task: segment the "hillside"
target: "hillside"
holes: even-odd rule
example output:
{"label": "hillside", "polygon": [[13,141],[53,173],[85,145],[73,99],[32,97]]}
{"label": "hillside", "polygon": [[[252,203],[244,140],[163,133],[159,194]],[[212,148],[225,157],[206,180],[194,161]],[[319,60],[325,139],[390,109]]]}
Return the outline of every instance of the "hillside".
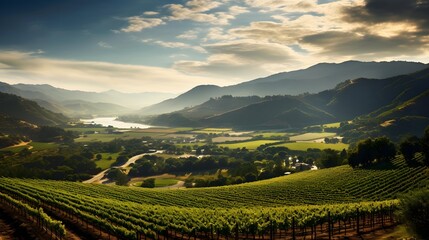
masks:
{"label": "hillside", "polygon": [[0,93],[0,115],[10,117],[16,119],[25,121],[33,124],[40,125],[58,125],[67,122],[67,118],[61,114],[55,113],[45,109],[41,107],[35,102],[10,94]]}
{"label": "hillside", "polygon": [[353,169],[348,165],[314,171],[307,171],[277,178],[249,183],[221,187],[186,189],[179,191],[167,191],[160,189],[128,188],[112,186],[43,180],[0,179],[0,185],[5,186],[9,182],[15,182],[16,185],[26,187],[33,186],[32,188],[42,192],[62,193],[65,185],[67,185],[68,194],[75,197],[88,196],[99,199],[118,201],[125,201],[143,204],[166,206],[206,208],[221,208],[258,206],[271,207],[290,206],[308,204],[332,204],[394,199],[401,194],[417,188],[427,187],[429,177],[426,172],[426,166],[407,167],[401,156],[394,160],[392,165],[378,166],[368,169]]}
{"label": "hillside", "polygon": [[[351,169],[348,165],[322,170],[303,172],[268,180],[223,187],[179,190],[162,190],[119,187],[47,180],[0,178],[0,198],[16,204],[22,201],[32,206],[41,207],[62,220],[68,217],[57,213],[65,211],[73,211],[72,218],[80,220],[83,230],[86,224],[97,225],[99,235],[102,231],[126,239],[139,239],[147,237],[154,239],[179,235],[188,238],[205,239],[212,234],[222,238],[230,236],[240,239],[248,239],[251,235],[265,235],[261,239],[269,239],[268,234],[273,238],[273,234],[277,234],[276,239],[282,239],[280,235],[294,235],[296,230],[302,236],[302,229],[317,226],[318,230],[328,223],[337,226],[340,220],[349,222],[350,227],[347,231],[360,231],[350,224],[358,215],[360,223],[364,224],[365,218],[374,221],[374,215],[383,215],[382,226],[390,221],[397,204],[396,197],[416,188],[427,188],[429,179],[424,166],[407,167],[402,158],[397,158],[391,165],[377,166],[371,169]],[[319,230],[318,237],[323,234],[323,230]],[[372,223],[367,223],[367,228],[371,228]],[[340,231],[333,231],[341,236]],[[77,226],[80,221],[74,221]]]}
{"label": "hillside", "polygon": [[408,74],[424,69],[428,66],[422,63],[404,62],[370,62],[348,61],[339,64],[331,63],[323,63],[312,66],[306,69],[275,74],[267,77],[245,82],[235,85],[221,87],[210,85],[204,85],[198,86],[179,96],[142,109],[139,114],[148,115],[161,114],[176,111],[186,107],[190,107],[198,105],[206,101],[212,97],[219,97],[224,95],[241,96],[291,95],[296,95],[304,93],[316,93],[324,90],[333,88],[338,84],[349,79],[364,78],[375,78],[380,79],[387,78],[399,75]]}
{"label": "hillside", "polygon": [[264,101],[264,99],[256,96],[246,97],[241,97],[224,96],[217,98],[212,98],[202,104],[193,107],[185,108],[182,110],[166,114],[162,114],[154,117],[149,118],[148,122],[152,124],[158,124],[164,126],[196,126],[201,124],[199,121],[206,118],[218,115],[247,106],[251,104]]}
{"label": "hillside", "polygon": [[190,107],[201,104],[208,100],[212,97],[219,97],[223,95],[220,87],[213,85],[200,85],[180,95],[175,98],[169,99],[153,105],[143,108],[138,112],[144,115],[153,115],[165,113],[169,113],[175,111],[180,110],[186,107]]}
{"label": "hillside", "polygon": [[314,124],[330,122],[335,120],[335,117],[300,100],[294,97],[282,96],[284,97],[268,97],[261,102],[253,104],[215,116],[210,117],[201,121],[207,126],[245,128],[298,128]]}

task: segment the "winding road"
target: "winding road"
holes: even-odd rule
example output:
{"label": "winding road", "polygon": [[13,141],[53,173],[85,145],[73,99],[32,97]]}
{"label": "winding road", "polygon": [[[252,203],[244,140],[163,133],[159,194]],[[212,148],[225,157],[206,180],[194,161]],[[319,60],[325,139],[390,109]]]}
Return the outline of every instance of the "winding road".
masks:
{"label": "winding road", "polygon": [[102,183],[108,180],[109,179],[104,178],[106,173],[111,169],[114,168],[125,168],[129,166],[130,164],[134,163],[141,158],[146,155],[151,155],[161,153],[164,151],[155,151],[157,152],[138,154],[140,155],[136,155],[128,159],[128,161],[122,165],[118,166],[111,167],[95,175],[90,179],[82,182],[85,183]]}

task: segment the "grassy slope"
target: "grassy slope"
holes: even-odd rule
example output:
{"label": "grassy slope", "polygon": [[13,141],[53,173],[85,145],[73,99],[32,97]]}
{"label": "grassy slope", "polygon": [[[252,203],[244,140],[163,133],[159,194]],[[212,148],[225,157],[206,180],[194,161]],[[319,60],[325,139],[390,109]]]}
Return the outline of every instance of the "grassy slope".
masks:
{"label": "grassy slope", "polygon": [[428,187],[429,178],[426,167],[418,167],[412,168],[406,167],[402,158],[394,160],[394,164],[377,169],[360,169],[354,170],[347,166],[342,166],[334,168],[314,171],[309,171],[263,181],[232,186],[171,191],[96,185],[66,182],[39,180],[5,179],[0,178],[0,184],[8,184],[9,180],[37,191],[61,191],[65,190],[69,193],[75,195],[87,195],[96,199],[115,200],[167,206],[177,206],[207,208],[219,207],[223,208],[252,207],[260,206],[271,207],[310,204],[334,204],[392,199],[410,190],[421,187]]}

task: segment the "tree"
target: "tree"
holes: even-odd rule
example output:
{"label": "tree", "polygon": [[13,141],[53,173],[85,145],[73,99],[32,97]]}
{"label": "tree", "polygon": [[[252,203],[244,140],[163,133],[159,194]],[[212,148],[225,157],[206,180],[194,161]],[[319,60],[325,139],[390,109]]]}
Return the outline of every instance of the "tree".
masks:
{"label": "tree", "polygon": [[101,160],[102,159],[102,155],[98,153],[97,155],[96,153],[96,160]]}
{"label": "tree", "polygon": [[416,153],[421,151],[421,146],[420,139],[415,136],[411,137],[409,137],[400,143],[399,149],[404,158],[408,165],[412,163],[415,155]]}
{"label": "tree", "polygon": [[421,149],[424,156],[424,162],[426,166],[429,166],[429,125],[425,130],[421,142]]}
{"label": "tree", "polygon": [[339,155],[338,152],[332,149],[324,149],[321,158],[317,161],[319,169],[320,168],[328,168],[337,166],[341,165],[342,161],[342,160]]}
{"label": "tree", "polygon": [[396,155],[396,147],[394,143],[390,141],[390,139],[386,137],[379,137],[381,138],[376,138],[373,142],[372,149],[373,147],[374,158],[378,160],[380,162],[390,162]]}
{"label": "tree", "polygon": [[146,179],[142,182],[141,187],[148,188],[154,188],[155,186],[155,178],[150,178]]}
{"label": "tree", "polygon": [[392,160],[396,155],[396,146],[386,137],[381,137],[374,140],[369,138],[363,141],[359,142],[357,148],[349,155],[348,162],[352,167],[356,167],[360,166],[367,167],[372,164],[376,159],[378,163],[379,162],[388,162]]}
{"label": "tree", "polygon": [[127,185],[127,184],[129,180],[128,176],[123,172],[122,171],[122,170],[118,168],[113,168],[115,169],[111,169],[107,174],[107,178],[112,179],[110,180],[116,181],[114,182],[118,185],[124,186]]}

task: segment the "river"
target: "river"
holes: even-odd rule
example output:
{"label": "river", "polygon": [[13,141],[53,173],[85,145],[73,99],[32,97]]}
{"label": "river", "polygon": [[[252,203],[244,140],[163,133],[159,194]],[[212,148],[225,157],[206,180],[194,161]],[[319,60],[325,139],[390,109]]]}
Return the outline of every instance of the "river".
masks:
{"label": "river", "polygon": [[113,127],[122,129],[137,128],[144,129],[152,127],[153,126],[143,124],[135,123],[124,122],[122,121],[116,120],[117,117],[97,117],[99,118],[87,119],[81,119],[81,121],[85,124],[100,124],[105,127],[109,126],[113,126]]}

